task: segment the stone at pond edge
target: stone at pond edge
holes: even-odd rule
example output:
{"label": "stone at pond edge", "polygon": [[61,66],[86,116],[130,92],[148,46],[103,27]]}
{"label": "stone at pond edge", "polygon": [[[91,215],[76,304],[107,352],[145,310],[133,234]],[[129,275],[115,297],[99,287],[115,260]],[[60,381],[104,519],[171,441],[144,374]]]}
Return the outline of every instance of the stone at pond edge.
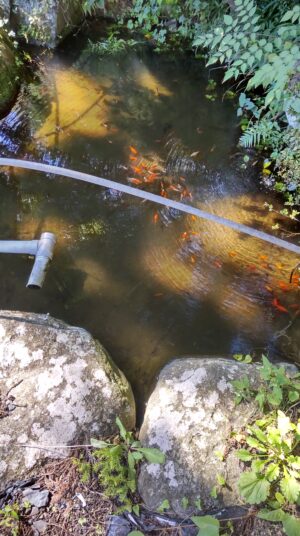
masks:
{"label": "stone at pond edge", "polygon": [[[244,466],[237,458],[234,451],[230,451],[223,462],[216,455],[216,450],[223,453],[232,432],[239,431],[253,414],[255,405],[248,403],[235,406],[233,390],[230,381],[246,375],[255,383],[258,378],[257,366],[238,363],[230,359],[204,357],[206,358],[183,358],[175,360],[164,368],[160,374],[157,384],[148,402],[145,416],[140,433],[140,438],[144,446],[160,448],[166,455],[165,465],[151,464],[143,465],[139,478],[139,491],[149,510],[156,510],[166,498],[169,502],[172,510],[178,515],[183,516],[190,515],[195,507],[195,501],[199,498],[204,509],[220,508],[240,503],[237,481]],[[221,488],[217,499],[211,498],[211,490],[217,483],[217,474],[224,476],[227,486]],[[188,498],[190,507],[183,509],[182,498]]]}
{"label": "stone at pond edge", "polygon": [[[69,445],[90,442],[91,437],[104,438],[116,432],[115,420],[118,415],[125,426],[130,429],[135,426],[135,404],[131,388],[124,375],[114,364],[102,346],[84,329],[69,326],[46,315],[5,311],[0,311],[0,394],[2,398],[1,408],[5,407],[5,392],[20,382],[10,393],[17,407],[6,417],[0,419],[0,490],[6,487],[7,483],[22,477],[47,460],[69,454],[70,450],[50,448],[56,445]],[[47,450],[18,446],[21,444],[39,445]]]}
{"label": "stone at pond edge", "polygon": [[19,85],[19,72],[20,70],[17,63],[16,52],[11,42],[6,33],[0,29],[0,116],[5,113],[11,104],[17,93]]}

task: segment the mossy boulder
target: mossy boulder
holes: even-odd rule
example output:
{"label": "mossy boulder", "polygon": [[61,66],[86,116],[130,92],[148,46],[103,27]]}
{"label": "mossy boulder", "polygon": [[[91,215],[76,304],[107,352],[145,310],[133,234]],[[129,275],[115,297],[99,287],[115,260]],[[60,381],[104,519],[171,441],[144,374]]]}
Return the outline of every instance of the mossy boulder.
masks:
{"label": "mossy boulder", "polygon": [[4,114],[14,99],[17,93],[19,85],[19,69],[16,52],[12,44],[5,31],[0,30],[0,115]]}

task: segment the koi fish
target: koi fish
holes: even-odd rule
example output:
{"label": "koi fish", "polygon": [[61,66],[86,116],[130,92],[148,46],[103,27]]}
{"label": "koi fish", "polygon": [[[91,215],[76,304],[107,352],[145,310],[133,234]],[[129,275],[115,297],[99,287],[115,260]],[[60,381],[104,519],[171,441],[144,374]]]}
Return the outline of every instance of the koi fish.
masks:
{"label": "koi fish", "polygon": [[159,218],[159,214],[156,212],[153,217],[153,223],[155,224],[157,223]]}
{"label": "koi fish", "polygon": [[133,146],[129,146],[130,152],[135,155],[139,154],[138,153],[137,149],[134,147]]}
{"label": "koi fish", "polygon": [[128,181],[129,182],[133,184],[139,185],[142,184],[143,181],[139,179],[133,178],[129,178],[127,179]]}
{"label": "koi fish", "polygon": [[144,173],[143,172],[143,170],[139,167],[134,166],[134,167],[131,168],[138,174]]}
{"label": "koi fish", "polygon": [[236,251],[230,251],[229,254],[229,256],[234,257],[238,254],[237,253]]}
{"label": "koi fish", "polygon": [[281,312],[283,312],[289,314],[289,312],[284,306],[280,304],[278,299],[276,298],[275,297],[272,301],[272,305],[278,310]]}

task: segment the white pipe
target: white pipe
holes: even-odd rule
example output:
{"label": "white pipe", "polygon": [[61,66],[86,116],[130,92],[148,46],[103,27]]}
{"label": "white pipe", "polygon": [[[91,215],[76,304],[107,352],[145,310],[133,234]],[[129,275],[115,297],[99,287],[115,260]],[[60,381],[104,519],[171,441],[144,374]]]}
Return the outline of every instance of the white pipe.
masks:
{"label": "white pipe", "polygon": [[291,243],[263,232],[233,221],[201,210],[195,207],[191,206],[147,192],[122,184],[107,179],[84,173],[47,164],[10,158],[0,158],[0,166],[23,168],[67,177],[112,189],[162,205],[186,213],[229,227],[240,233],[243,233],[285,249],[300,255],[300,247]]}
{"label": "white pipe", "polygon": [[45,278],[48,265],[53,257],[54,249],[56,241],[56,237],[53,233],[43,232],[39,240],[25,241],[20,240],[16,241],[0,241],[0,253],[9,254],[20,254],[31,255],[35,257],[34,263],[27,285],[28,288],[35,289],[40,289],[43,285]]}

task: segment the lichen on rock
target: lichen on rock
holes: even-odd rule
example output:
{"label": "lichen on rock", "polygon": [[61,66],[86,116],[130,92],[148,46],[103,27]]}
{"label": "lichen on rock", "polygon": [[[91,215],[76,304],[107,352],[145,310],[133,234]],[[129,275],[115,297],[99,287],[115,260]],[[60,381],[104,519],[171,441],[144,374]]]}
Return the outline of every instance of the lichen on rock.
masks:
{"label": "lichen on rock", "polygon": [[11,389],[10,412],[0,420],[0,489],[8,482],[29,473],[39,464],[50,458],[62,457],[69,452],[66,448],[55,448],[60,445],[70,445],[89,442],[91,437],[104,438],[116,432],[115,420],[117,415],[129,429],[135,426],[135,405],[131,388],[124,375],[114,364],[101,344],[83,329],[69,326],[46,315],[0,311],[0,393],[3,401],[5,394]]}
{"label": "lichen on rock", "polygon": [[[144,446],[160,448],[166,455],[165,465],[149,464],[143,466],[139,478],[139,491],[147,507],[152,510],[157,509],[164,500],[168,499],[172,510],[177,514],[183,516],[191,514],[199,500],[203,509],[220,508],[240,503],[240,495],[236,484],[244,467],[237,458],[234,449],[228,448],[232,433],[240,430],[254,414],[256,407],[254,403],[235,405],[233,388],[231,381],[247,375],[253,383],[259,382],[258,367],[254,364],[237,363],[232,359],[202,357],[176,359],[165,367],[160,374],[157,384],[148,402],[145,417],[141,429],[140,438]],[[216,499],[210,494],[217,483],[218,474],[225,478],[226,486],[220,487]],[[188,499],[191,508],[185,509],[182,505],[183,498]],[[226,454],[223,461],[221,454]]]}

